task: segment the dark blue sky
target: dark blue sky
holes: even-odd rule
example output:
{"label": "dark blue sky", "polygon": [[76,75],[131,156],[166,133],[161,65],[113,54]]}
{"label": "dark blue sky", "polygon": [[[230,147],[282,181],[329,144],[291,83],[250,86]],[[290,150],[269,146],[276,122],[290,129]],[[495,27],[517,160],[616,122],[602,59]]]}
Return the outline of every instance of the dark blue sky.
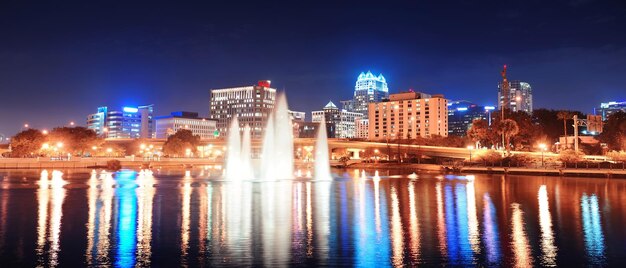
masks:
{"label": "dark blue sky", "polygon": [[156,104],[156,115],[164,115],[176,110],[198,111],[202,116],[208,113],[209,89],[214,88],[249,85],[261,79],[270,79],[275,87],[286,90],[292,109],[309,112],[320,108],[330,100],[337,102],[351,97],[355,80],[360,72],[369,70],[386,76],[391,92],[413,89],[430,93],[443,93],[449,99],[466,99],[481,104],[494,104],[501,65],[509,64],[509,79],[528,81],[532,86],[536,108],[573,109],[589,112],[601,102],[626,99],[626,4],[615,1],[574,0],[554,1],[380,1],[376,2],[320,1],[310,2],[292,1],[288,4],[269,1],[254,4],[237,1],[206,1],[194,4],[124,3],[130,1],[83,2],[48,1],[44,4],[25,1],[1,1],[0,7],[0,133],[15,134],[25,121],[38,128],[51,128],[72,121],[84,124],[85,116],[101,105],[110,106]]}

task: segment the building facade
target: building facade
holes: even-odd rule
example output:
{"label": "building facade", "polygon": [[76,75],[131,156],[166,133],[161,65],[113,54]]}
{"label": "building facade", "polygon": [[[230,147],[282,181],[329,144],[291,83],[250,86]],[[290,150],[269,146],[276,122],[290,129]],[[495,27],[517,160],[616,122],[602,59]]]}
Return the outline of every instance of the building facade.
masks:
{"label": "building facade", "polygon": [[467,132],[471,127],[473,120],[480,119],[486,120],[490,125],[491,119],[491,112],[496,108],[492,106],[480,106],[468,101],[461,100],[461,101],[448,102],[448,134],[454,136],[466,136]]}
{"label": "building facade", "polygon": [[164,139],[174,134],[181,129],[185,129],[190,130],[193,134],[198,136],[202,139],[212,139],[220,134],[216,132],[217,128],[217,121],[211,119],[198,117],[198,113],[180,111],[176,112],[172,112],[170,115],[166,116],[155,117],[155,138]]}
{"label": "building facade", "polygon": [[366,73],[361,73],[358,77],[355,86],[353,99],[351,100],[342,101],[342,109],[351,112],[363,114],[367,119],[369,103],[376,103],[388,98],[389,97],[388,86],[386,80],[382,74],[375,76],[369,71]]}
{"label": "building facade", "polygon": [[611,114],[616,112],[619,111],[626,112],[626,101],[619,102],[613,101],[605,103],[601,103],[600,107],[596,108],[594,108],[594,113],[595,115],[599,115],[601,116],[603,121],[606,121]]}
{"label": "building facade", "polygon": [[120,110],[109,110],[108,107],[98,107],[97,113],[91,114],[87,116],[87,128],[93,130],[99,136],[112,139],[131,138],[154,138],[154,132],[153,114],[154,110],[153,105],[145,105],[147,106],[129,107],[124,107]]}
{"label": "building facade", "polygon": [[218,89],[211,90],[210,111],[210,118],[217,121],[217,129],[219,137],[226,137],[229,125],[233,117],[237,117],[242,129],[245,125],[249,125],[252,131],[252,138],[261,138],[268,119],[274,107],[276,99],[276,89],[270,87],[270,81],[259,81],[257,85],[241,87]]}
{"label": "building facade", "polygon": [[429,137],[433,135],[448,136],[448,111],[447,100],[441,95],[430,95],[422,93],[410,91],[396,94],[391,94],[388,101],[377,103],[370,103],[369,112],[369,140],[376,140],[409,139],[417,137]]}
{"label": "building facade", "polygon": [[363,115],[359,113],[351,112],[345,110],[341,110],[331,101],[320,111],[312,111],[312,122],[321,122],[323,118],[327,124],[333,124],[335,127],[335,132],[333,136],[337,138],[354,138],[356,134],[355,125],[355,119],[358,117],[363,117]]}
{"label": "building facade", "polygon": [[528,83],[516,80],[509,82],[508,103],[506,104],[503,103],[506,92],[503,92],[504,88],[501,81],[498,84],[498,98],[499,108],[504,107],[514,112],[517,111],[523,111],[527,113],[532,114],[533,110],[533,105],[532,88],[529,83]]}
{"label": "building facade", "polygon": [[367,139],[368,138],[369,126],[369,119],[362,117],[358,117],[356,118],[355,119],[355,138],[363,139]]}

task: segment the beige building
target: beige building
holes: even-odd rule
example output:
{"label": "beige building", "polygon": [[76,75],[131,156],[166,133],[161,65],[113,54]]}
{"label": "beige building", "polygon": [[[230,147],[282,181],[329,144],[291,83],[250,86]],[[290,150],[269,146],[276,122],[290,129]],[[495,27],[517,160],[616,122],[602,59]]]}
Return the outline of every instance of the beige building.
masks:
{"label": "beige building", "polygon": [[369,126],[369,119],[361,117],[357,117],[356,119],[355,117],[355,138],[363,139],[367,139],[368,138]]}
{"label": "beige building", "polygon": [[370,140],[405,139],[409,139],[417,137],[429,137],[433,135],[447,136],[448,132],[448,119],[447,101],[443,95],[432,95],[412,91],[394,94],[389,95],[389,101],[369,104],[369,127],[368,136]]}

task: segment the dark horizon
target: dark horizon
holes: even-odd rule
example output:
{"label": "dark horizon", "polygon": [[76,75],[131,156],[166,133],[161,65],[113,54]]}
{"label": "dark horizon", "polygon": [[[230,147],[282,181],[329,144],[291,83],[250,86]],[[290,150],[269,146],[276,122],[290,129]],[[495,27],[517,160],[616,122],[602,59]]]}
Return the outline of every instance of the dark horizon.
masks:
{"label": "dark horizon", "polygon": [[0,91],[0,133],[10,136],[18,132],[25,122],[34,128],[52,128],[73,122],[85,126],[86,115],[95,112],[98,106],[155,105],[155,117],[181,110],[197,112],[202,116],[209,114],[209,89],[250,85],[260,80],[271,80],[273,87],[287,92],[291,109],[306,112],[310,121],[310,111],[320,109],[330,100],[339,105],[339,101],[351,98],[358,73],[370,70],[386,77],[391,93],[412,89],[433,94],[441,93],[451,100],[467,100],[483,105],[495,105],[502,64],[508,64],[508,79],[528,82],[533,87],[534,108],[569,109],[590,113],[602,102],[625,100],[626,68],[626,4],[619,1],[564,0],[547,3],[539,1],[521,2],[485,1],[480,6],[469,3],[404,3],[400,5],[385,5],[375,2],[340,3],[324,2],[288,4],[268,1],[262,4],[230,3],[219,6],[208,4],[107,3],[51,3],[33,4],[6,2],[0,4]]}

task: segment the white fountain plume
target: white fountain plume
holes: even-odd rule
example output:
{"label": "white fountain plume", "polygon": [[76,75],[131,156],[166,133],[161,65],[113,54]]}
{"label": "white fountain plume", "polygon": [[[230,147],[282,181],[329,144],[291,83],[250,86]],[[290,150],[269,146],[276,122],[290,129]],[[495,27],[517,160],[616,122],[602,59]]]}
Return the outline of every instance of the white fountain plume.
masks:
{"label": "white fountain plume", "polygon": [[228,133],[228,141],[226,165],[225,175],[225,179],[230,181],[237,180],[241,180],[241,144],[239,127],[239,123],[236,115],[231,121],[230,127]]}
{"label": "white fountain plume", "polygon": [[252,159],[251,136],[251,129],[247,123],[244,129],[243,138],[241,146],[241,173],[242,179],[254,179],[254,169],[252,163]]}
{"label": "white fountain plume", "polygon": [[330,171],[329,154],[327,137],[325,119],[323,118],[318,127],[318,131],[315,149],[315,180],[329,181],[332,180],[331,172]]}
{"label": "white fountain plume", "polygon": [[273,114],[271,114],[268,119],[264,135],[262,153],[261,158],[261,178],[266,180],[276,179],[275,168],[274,145],[275,136],[274,138],[274,121]]}
{"label": "white fountain plume", "polygon": [[283,93],[278,95],[274,113],[275,120],[274,158],[274,162],[276,165],[276,179],[289,179],[293,178],[294,162],[293,137],[293,128],[288,110],[287,98],[285,93]]}

